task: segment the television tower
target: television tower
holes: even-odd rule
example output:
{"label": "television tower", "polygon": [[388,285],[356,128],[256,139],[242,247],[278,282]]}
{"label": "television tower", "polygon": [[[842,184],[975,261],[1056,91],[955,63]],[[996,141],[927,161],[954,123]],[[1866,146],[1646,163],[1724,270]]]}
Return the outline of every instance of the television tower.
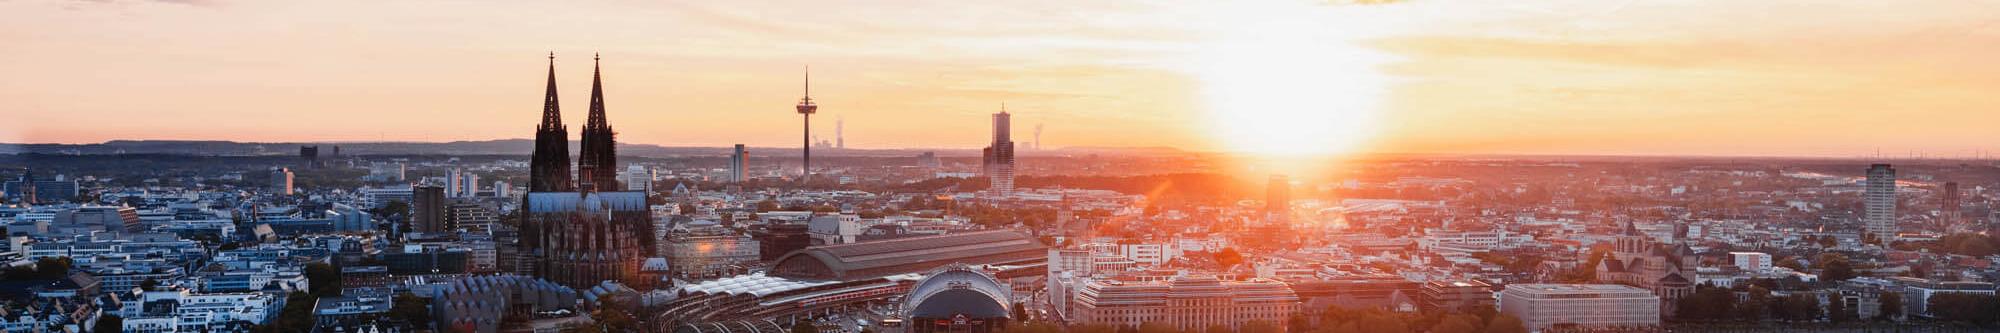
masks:
{"label": "television tower", "polygon": [[844,116],[837,116],[836,121],[836,140],[834,148],[837,149],[844,149]]}
{"label": "television tower", "polygon": [[812,173],[810,161],[810,149],[812,145],[812,137],[810,133],[810,116],[817,112],[817,106],[810,97],[810,88],[809,67],[807,67],[804,83],[804,95],[796,107],[796,112],[802,115],[804,122],[804,134],[802,179],[809,178]]}

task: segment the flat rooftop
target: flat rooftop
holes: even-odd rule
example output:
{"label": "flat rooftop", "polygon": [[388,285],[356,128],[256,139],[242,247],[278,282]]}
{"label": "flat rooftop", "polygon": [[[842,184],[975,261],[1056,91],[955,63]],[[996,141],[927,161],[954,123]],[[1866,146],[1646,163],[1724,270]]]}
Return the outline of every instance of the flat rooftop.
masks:
{"label": "flat rooftop", "polygon": [[1508,291],[1516,291],[1534,294],[1594,294],[1628,292],[1646,293],[1650,295],[1650,291],[1645,289],[1630,286],[1613,284],[1514,284],[1506,286]]}

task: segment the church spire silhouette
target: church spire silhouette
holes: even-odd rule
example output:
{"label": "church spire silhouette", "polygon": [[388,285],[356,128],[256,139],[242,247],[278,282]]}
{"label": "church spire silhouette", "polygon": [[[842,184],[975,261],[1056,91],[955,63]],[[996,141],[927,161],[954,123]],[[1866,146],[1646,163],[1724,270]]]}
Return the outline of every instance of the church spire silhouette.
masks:
{"label": "church spire silhouette", "polygon": [[620,190],[616,178],[615,134],[606,118],[603,96],[601,68],[601,57],[593,55],[593,78],[587,122],[583,130],[578,166],[579,184],[587,184],[591,190],[602,191],[613,191]]}
{"label": "church spire silhouette", "polygon": [[546,86],[544,110],[536,132],[534,151],[531,155],[531,171],[529,188],[530,192],[561,192],[570,191],[572,182],[568,149],[566,128],[562,123],[555,74],[554,55],[552,51],[549,55],[549,67]]}

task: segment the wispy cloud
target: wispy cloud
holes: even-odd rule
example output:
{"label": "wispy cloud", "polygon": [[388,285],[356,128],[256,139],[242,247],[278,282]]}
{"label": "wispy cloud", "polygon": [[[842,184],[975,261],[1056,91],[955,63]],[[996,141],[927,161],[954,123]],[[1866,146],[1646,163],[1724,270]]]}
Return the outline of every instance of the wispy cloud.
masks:
{"label": "wispy cloud", "polygon": [[[848,117],[848,134],[943,146],[977,146],[984,114],[1003,99],[1024,115],[1066,130],[1049,140],[1079,145],[1207,145],[1214,108],[1199,99],[1220,84],[1206,55],[1227,54],[1249,65],[1296,48],[1360,49],[1314,58],[1337,64],[1380,53],[1394,60],[1358,62],[1391,78],[1383,83],[1340,74],[1299,80],[1309,98],[1349,98],[1359,90],[1382,92],[1380,136],[1384,149],[1565,152],[1613,150],[1770,152],[1821,143],[1833,151],[1891,144],[1964,146],[1999,141],[1996,92],[2000,87],[2000,3],[1989,1],[1884,2],[1855,0],[1675,1],[1602,0],[1472,1],[1293,0],[1201,2],[1023,0],[1004,2],[747,1],[531,2],[446,3],[398,1],[300,2],[201,0],[82,0],[66,2],[0,1],[0,39],[11,43],[0,55],[0,118],[16,120],[0,131],[16,140],[73,142],[136,137],[228,138],[282,141],[288,136],[370,139],[478,139],[520,136],[539,106],[541,52],[558,51],[564,92],[583,92],[589,51],[605,52],[615,118],[633,142],[689,144],[789,144],[796,115],[785,110],[796,97],[798,67],[811,64],[828,112]],[[1324,14],[1270,25],[1270,16],[1316,10]],[[1214,52],[1232,39],[1270,50]],[[1308,37],[1299,43],[1265,41],[1275,32]],[[438,131],[431,123],[463,123],[462,129]],[[130,119],[134,125],[104,124],[101,119]]]}
{"label": "wispy cloud", "polygon": [[[205,7],[222,5],[224,1],[218,0],[71,0],[76,3],[102,5],[117,4],[144,3],[153,3],[172,4]],[[71,6],[65,8],[78,9],[82,9],[82,7]]]}

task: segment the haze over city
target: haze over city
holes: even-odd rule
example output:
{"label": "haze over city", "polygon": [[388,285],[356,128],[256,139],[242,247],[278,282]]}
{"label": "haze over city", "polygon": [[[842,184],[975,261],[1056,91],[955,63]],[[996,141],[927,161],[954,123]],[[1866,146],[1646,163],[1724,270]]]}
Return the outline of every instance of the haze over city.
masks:
{"label": "haze over city", "polygon": [[[978,147],[981,117],[1006,103],[1022,125],[1046,124],[1048,147],[1171,147],[1199,151],[1315,156],[1348,152],[1862,157],[1882,155],[1976,156],[2000,139],[2000,102],[1987,94],[2000,86],[2000,27],[2000,6],[1989,1],[1887,2],[1843,1],[1261,1],[1206,4],[1126,1],[957,3],[789,2],[614,2],[586,4],[510,2],[13,1],[0,4],[0,37],[11,45],[0,57],[0,98],[10,101],[0,112],[0,143],[88,143],[124,139],[234,140],[259,142],[488,140],[522,138],[522,121],[531,120],[545,53],[554,51],[563,90],[583,91],[591,53],[603,54],[622,142],[679,146],[789,146],[800,74],[811,65],[825,116],[845,118],[848,144],[861,148]],[[814,124],[830,134],[831,118]]]}

